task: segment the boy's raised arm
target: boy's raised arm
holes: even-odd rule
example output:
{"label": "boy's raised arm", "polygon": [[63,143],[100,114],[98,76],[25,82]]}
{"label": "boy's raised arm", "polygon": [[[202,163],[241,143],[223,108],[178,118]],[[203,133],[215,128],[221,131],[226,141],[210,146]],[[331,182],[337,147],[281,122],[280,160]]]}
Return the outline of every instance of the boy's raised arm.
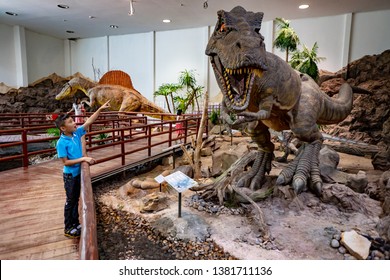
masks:
{"label": "boy's raised arm", "polygon": [[110,107],[109,104],[110,100],[105,103],[93,114],[92,114],[84,124],[84,129],[87,130],[90,125],[96,120],[102,110]]}

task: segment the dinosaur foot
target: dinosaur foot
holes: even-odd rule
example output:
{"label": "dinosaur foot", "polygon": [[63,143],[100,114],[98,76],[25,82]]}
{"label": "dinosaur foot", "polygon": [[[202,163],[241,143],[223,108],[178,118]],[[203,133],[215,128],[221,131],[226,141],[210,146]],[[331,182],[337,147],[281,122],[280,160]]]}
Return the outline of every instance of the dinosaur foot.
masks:
{"label": "dinosaur foot", "polygon": [[254,191],[260,188],[265,178],[265,174],[270,172],[271,168],[271,162],[273,158],[273,153],[261,151],[258,151],[256,158],[252,161],[253,163],[251,167],[247,172],[243,172],[237,176],[235,181],[237,187],[241,188],[245,187],[250,189]]}
{"label": "dinosaur foot", "polygon": [[307,189],[307,182],[309,178],[310,180],[308,185],[316,195],[320,196],[322,191],[322,181],[320,177],[319,164],[318,156],[322,145],[322,143],[319,139],[309,144],[305,144],[301,147],[301,151],[291,163],[284,169],[282,171],[278,177],[276,183],[278,185],[285,185],[291,183],[296,193],[298,194]]}

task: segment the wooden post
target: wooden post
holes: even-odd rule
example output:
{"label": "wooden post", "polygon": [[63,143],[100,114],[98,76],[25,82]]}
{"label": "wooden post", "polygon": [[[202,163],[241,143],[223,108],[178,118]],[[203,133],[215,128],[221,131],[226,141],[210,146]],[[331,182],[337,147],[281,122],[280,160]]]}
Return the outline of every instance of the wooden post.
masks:
{"label": "wooden post", "polygon": [[80,193],[81,213],[80,213],[82,229],[80,238],[79,249],[80,259],[85,260],[98,260],[98,255],[97,232],[95,210],[93,194],[90,173],[89,164],[84,161],[81,165],[82,169],[81,176],[81,189]]}
{"label": "wooden post", "polygon": [[152,133],[152,129],[150,125],[148,128],[148,134],[149,132],[148,139],[148,155],[150,158],[151,154],[151,143],[152,145],[151,141]]}
{"label": "wooden post", "polygon": [[169,147],[172,146],[172,123],[169,123],[169,130],[168,141],[169,141],[168,143]]}
{"label": "wooden post", "polygon": [[28,152],[27,135],[27,131],[25,128],[22,132],[22,139],[23,145],[22,143],[23,157],[23,167],[28,167],[29,163],[28,158]]}
{"label": "wooden post", "polygon": [[120,131],[121,136],[120,141],[121,139],[121,147],[122,161],[122,165],[125,165],[125,146],[124,139],[125,141],[124,135],[124,131],[122,128]]}

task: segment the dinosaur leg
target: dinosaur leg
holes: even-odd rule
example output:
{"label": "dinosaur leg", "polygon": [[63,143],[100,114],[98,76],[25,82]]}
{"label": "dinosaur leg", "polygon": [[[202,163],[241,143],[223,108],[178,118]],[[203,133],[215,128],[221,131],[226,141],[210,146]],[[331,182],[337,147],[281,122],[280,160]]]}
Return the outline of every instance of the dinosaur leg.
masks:
{"label": "dinosaur leg", "polygon": [[320,195],[322,190],[322,181],[320,177],[319,164],[318,159],[318,155],[322,145],[322,140],[317,140],[311,143],[305,143],[301,148],[300,152],[297,156],[280,174],[276,182],[277,185],[283,185],[288,184],[291,182],[294,189],[297,194],[301,192],[306,189],[308,179],[310,179],[309,187],[318,195]]}
{"label": "dinosaur leg", "polygon": [[277,185],[285,185],[291,183],[296,193],[298,194],[305,190],[307,185],[311,188],[313,192],[320,196],[322,189],[322,181],[320,177],[319,164],[318,156],[322,145],[322,136],[318,129],[318,126],[310,121],[309,113],[304,117],[299,115],[300,122],[297,122],[292,125],[291,129],[297,138],[305,142],[300,148],[299,152],[295,159],[280,173],[276,182]]}
{"label": "dinosaur leg", "polygon": [[265,177],[265,174],[270,172],[271,168],[271,162],[273,158],[274,145],[271,141],[270,133],[267,127],[261,122],[255,122],[249,123],[247,130],[252,139],[259,147],[259,154],[254,161],[250,171],[240,177],[237,182],[237,187],[248,187],[253,190],[260,188],[262,184]]}
{"label": "dinosaur leg", "polygon": [[128,95],[125,99],[124,97],[118,113],[119,117],[124,118],[127,116],[121,112],[138,112],[141,106],[141,102],[139,98],[134,95]]}

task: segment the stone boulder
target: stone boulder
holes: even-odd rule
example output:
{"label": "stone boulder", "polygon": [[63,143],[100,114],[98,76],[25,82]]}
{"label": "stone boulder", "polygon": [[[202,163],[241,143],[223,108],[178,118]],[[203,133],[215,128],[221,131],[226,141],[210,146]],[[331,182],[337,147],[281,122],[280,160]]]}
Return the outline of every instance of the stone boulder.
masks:
{"label": "stone boulder", "polygon": [[[55,96],[60,92],[64,84],[73,77],[65,78],[60,77],[54,73],[54,74],[43,78],[33,83],[27,87],[21,87],[18,89],[10,88],[5,86],[1,86],[0,99],[0,113],[30,113],[65,112],[69,111],[72,107],[73,98],[65,99],[59,101],[55,100]],[[80,91],[76,93],[78,96],[87,98],[85,94]],[[3,93],[6,89],[8,90]]]}
{"label": "stone boulder", "polygon": [[341,235],[341,240],[340,242],[349,252],[352,255],[356,258],[361,260],[365,260],[369,256],[371,243],[368,239],[363,236],[358,234],[356,231],[352,230],[353,231],[343,232]]}
{"label": "stone boulder", "polygon": [[[320,77],[321,85],[321,89],[331,96],[337,93],[342,83],[347,82],[354,86],[369,90],[373,94],[355,94],[353,108],[350,115],[343,121],[338,124],[332,125],[328,125],[324,127],[325,132],[333,136],[337,136],[378,146],[381,150],[385,151],[390,148],[390,63],[390,50],[387,50],[382,53],[377,55],[368,55],[350,63],[348,66],[333,74],[329,73],[323,73],[323,77]],[[382,153],[375,159],[380,162],[373,162],[375,168],[386,170],[390,170],[390,157]]]}
{"label": "stone boulder", "polygon": [[360,193],[364,193],[368,183],[367,174],[363,171],[359,171],[356,175],[343,172],[338,170],[337,167],[339,163],[340,158],[339,154],[328,146],[324,145],[322,149],[320,150],[319,159],[320,164],[319,165],[322,178],[324,182],[331,183],[335,182],[346,185],[356,192]]}
{"label": "stone boulder", "polygon": [[211,176],[216,177],[220,175],[225,171],[230,168],[231,165],[241,157],[244,153],[248,151],[248,146],[246,142],[242,142],[235,146],[233,146],[227,150],[223,149],[216,151],[212,156],[212,161]]}
{"label": "stone boulder", "polygon": [[169,207],[167,195],[161,192],[156,192],[149,194],[142,198],[141,200],[140,211],[141,213],[148,212],[155,212],[160,211]]}
{"label": "stone boulder", "polygon": [[340,210],[350,213],[358,212],[371,217],[378,217],[382,215],[383,211],[380,202],[372,199],[366,194],[357,193],[348,187],[343,184],[328,184],[324,183],[323,187],[321,200],[325,203],[333,204],[337,206]]}
{"label": "stone boulder", "polygon": [[387,171],[383,173],[379,181],[380,192],[381,200],[383,201],[383,205],[382,206],[383,210],[386,215],[390,215],[390,171]]}
{"label": "stone boulder", "polygon": [[202,242],[210,237],[210,226],[201,216],[184,212],[179,219],[176,214],[171,214],[158,219],[152,223],[152,227],[165,236],[175,237],[181,240],[186,241]]}

